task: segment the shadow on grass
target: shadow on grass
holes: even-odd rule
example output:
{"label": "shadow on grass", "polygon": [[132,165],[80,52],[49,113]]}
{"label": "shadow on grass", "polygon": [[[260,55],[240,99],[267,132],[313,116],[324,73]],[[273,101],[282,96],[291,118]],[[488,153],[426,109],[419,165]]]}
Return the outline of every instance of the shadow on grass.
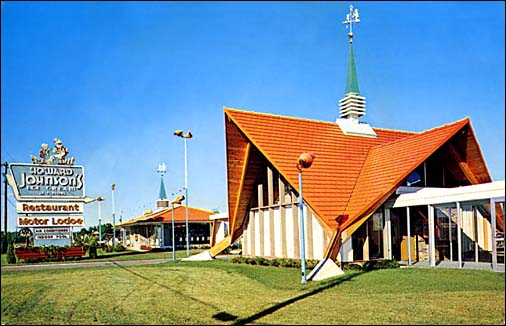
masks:
{"label": "shadow on grass", "polygon": [[216,310],[217,310],[221,309],[218,307],[203,301],[198,298],[193,297],[175,289],[168,286],[166,284],[160,283],[153,279],[145,276],[130,269],[115,262],[112,262],[114,265],[142,279],[160,287],[170,291],[185,298],[199,303],[203,305],[211,307]]}
{"label": "shadow on grass", "polygon": [[307,292],[284,301],[276,304],[250,316],[245,318],[237,319],[239,317],[220,310],[220,308],[212,304],[202,301],[201,299],[190,296],[180,291],[165,285],[123,266],[113,262],[114,265],[144,280],[166,289],[176,294],[214,309],[219,312],[213,315],[212,318],[218,321],[225,322],[236,321],[231,324],[234,325],[243,325],[248,324],[273,313],[282,308],[311,296],[315,295],[328,289],[332,288],[352,279],[357,276],[366,272],[360,271],[354,273],[346,274],[340,277],[326,281],[321,281],[322,283],[316,288]]}
{"label": "shadow on grass", "polygon": [[248,324],[275,312],[282,308],[319,293],[328,289],[339,285],[354,278],[355,277],[364,273],[366,273],[362,271],[347,275],[346,274],[338,278],[330,280],[322,284],[315,289],[282,302],[276,304],[250,316],[245,318],[240,319],[234,322],[233,325],[243,325]]}

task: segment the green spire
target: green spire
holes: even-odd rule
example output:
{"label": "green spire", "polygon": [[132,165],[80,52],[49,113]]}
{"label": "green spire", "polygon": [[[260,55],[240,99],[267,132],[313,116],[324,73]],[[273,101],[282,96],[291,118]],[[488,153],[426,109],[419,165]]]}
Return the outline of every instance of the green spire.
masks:
{"label": "green spire", "polygon": [[347,72],[347,79],[346,84],[345,95],[351,92],[358,94],[359,94],[359,89],[355,63],[352,44],[350,44],[349,56]]}
{"label": "green spire", "polygon": [[160,187],[159,199],[164,200],[162,199],[167,199],[167,197],[165,189],[163,180],[163,176],[162,175]]}

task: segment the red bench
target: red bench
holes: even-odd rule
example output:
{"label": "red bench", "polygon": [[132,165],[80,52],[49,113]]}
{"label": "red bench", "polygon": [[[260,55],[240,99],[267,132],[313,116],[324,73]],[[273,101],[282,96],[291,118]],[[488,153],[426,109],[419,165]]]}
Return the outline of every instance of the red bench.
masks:
{"label": "red bench", "polygon": [[33,259],[37,258],[37,259],[41,258],[45,258],[48,256],[44,253],[39,251],[32,251],[24,249],[15,249],[15,253],[18,258],[21,259]]}
{"label": "red bench", "polygon": [[85,255],[85,249],[84,251],[83,247],[68,247],[70,248],[65,248],[59,251],[59,257],[81,257]]}
{"label": "red bench", "polygon": [[16,256],[20,259],[42,259],[50,257],[60,258],[60,259],[68,257],[80,257],[85,255],[85,250],[81,247],[70,247],[68,248],[63,248],[59,249],[57,253],[45,253],[42,249],[38,248],[37,250],[31,250],[23,248],[16,248],[15,251]]}

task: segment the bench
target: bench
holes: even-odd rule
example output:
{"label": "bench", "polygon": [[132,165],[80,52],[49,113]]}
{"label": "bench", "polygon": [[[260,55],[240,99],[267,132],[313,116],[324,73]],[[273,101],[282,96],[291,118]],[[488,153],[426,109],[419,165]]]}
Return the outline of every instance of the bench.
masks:
{"label": "bench", "polygon": [[85,255],[85,251],[84,251],[83,247],[68,247],[70,248],[65,248],[59,251],[58,257],[81,257]]}
{"label": "bench", "polygon": [[36,250],[30,250],[23,248],[16,248],[15,251],[16,256],[21,260],[30,259],[42,259],[50,257],[54,257],[56,258],[63,259],[67,257],[80,257],[85,255],[85,250],[81,247],[70,247],[68,248],[60,248],[56,254],[52,253],[47,253],[41,250],[40,248]]}
{"label": "bench", "polygon": [[44,253],[39,251],[31,251],[23,249],[15,249],[15,253],[18,258],[21,259],[36,259],[45,258],[48,256]]}

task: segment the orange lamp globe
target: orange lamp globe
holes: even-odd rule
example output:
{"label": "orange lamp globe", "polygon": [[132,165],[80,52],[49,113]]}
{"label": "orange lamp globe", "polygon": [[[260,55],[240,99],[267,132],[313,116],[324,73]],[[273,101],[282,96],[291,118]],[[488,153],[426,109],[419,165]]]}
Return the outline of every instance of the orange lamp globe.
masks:
{"label": "orange lamp globe", "polygon": [[300,166],[304,168],[308,168],[311,167],[312,164],[315,157],[315,155],[311,153],[309,153],[305,152],[307,153],[302,153],[299,157],[298,161]]}

